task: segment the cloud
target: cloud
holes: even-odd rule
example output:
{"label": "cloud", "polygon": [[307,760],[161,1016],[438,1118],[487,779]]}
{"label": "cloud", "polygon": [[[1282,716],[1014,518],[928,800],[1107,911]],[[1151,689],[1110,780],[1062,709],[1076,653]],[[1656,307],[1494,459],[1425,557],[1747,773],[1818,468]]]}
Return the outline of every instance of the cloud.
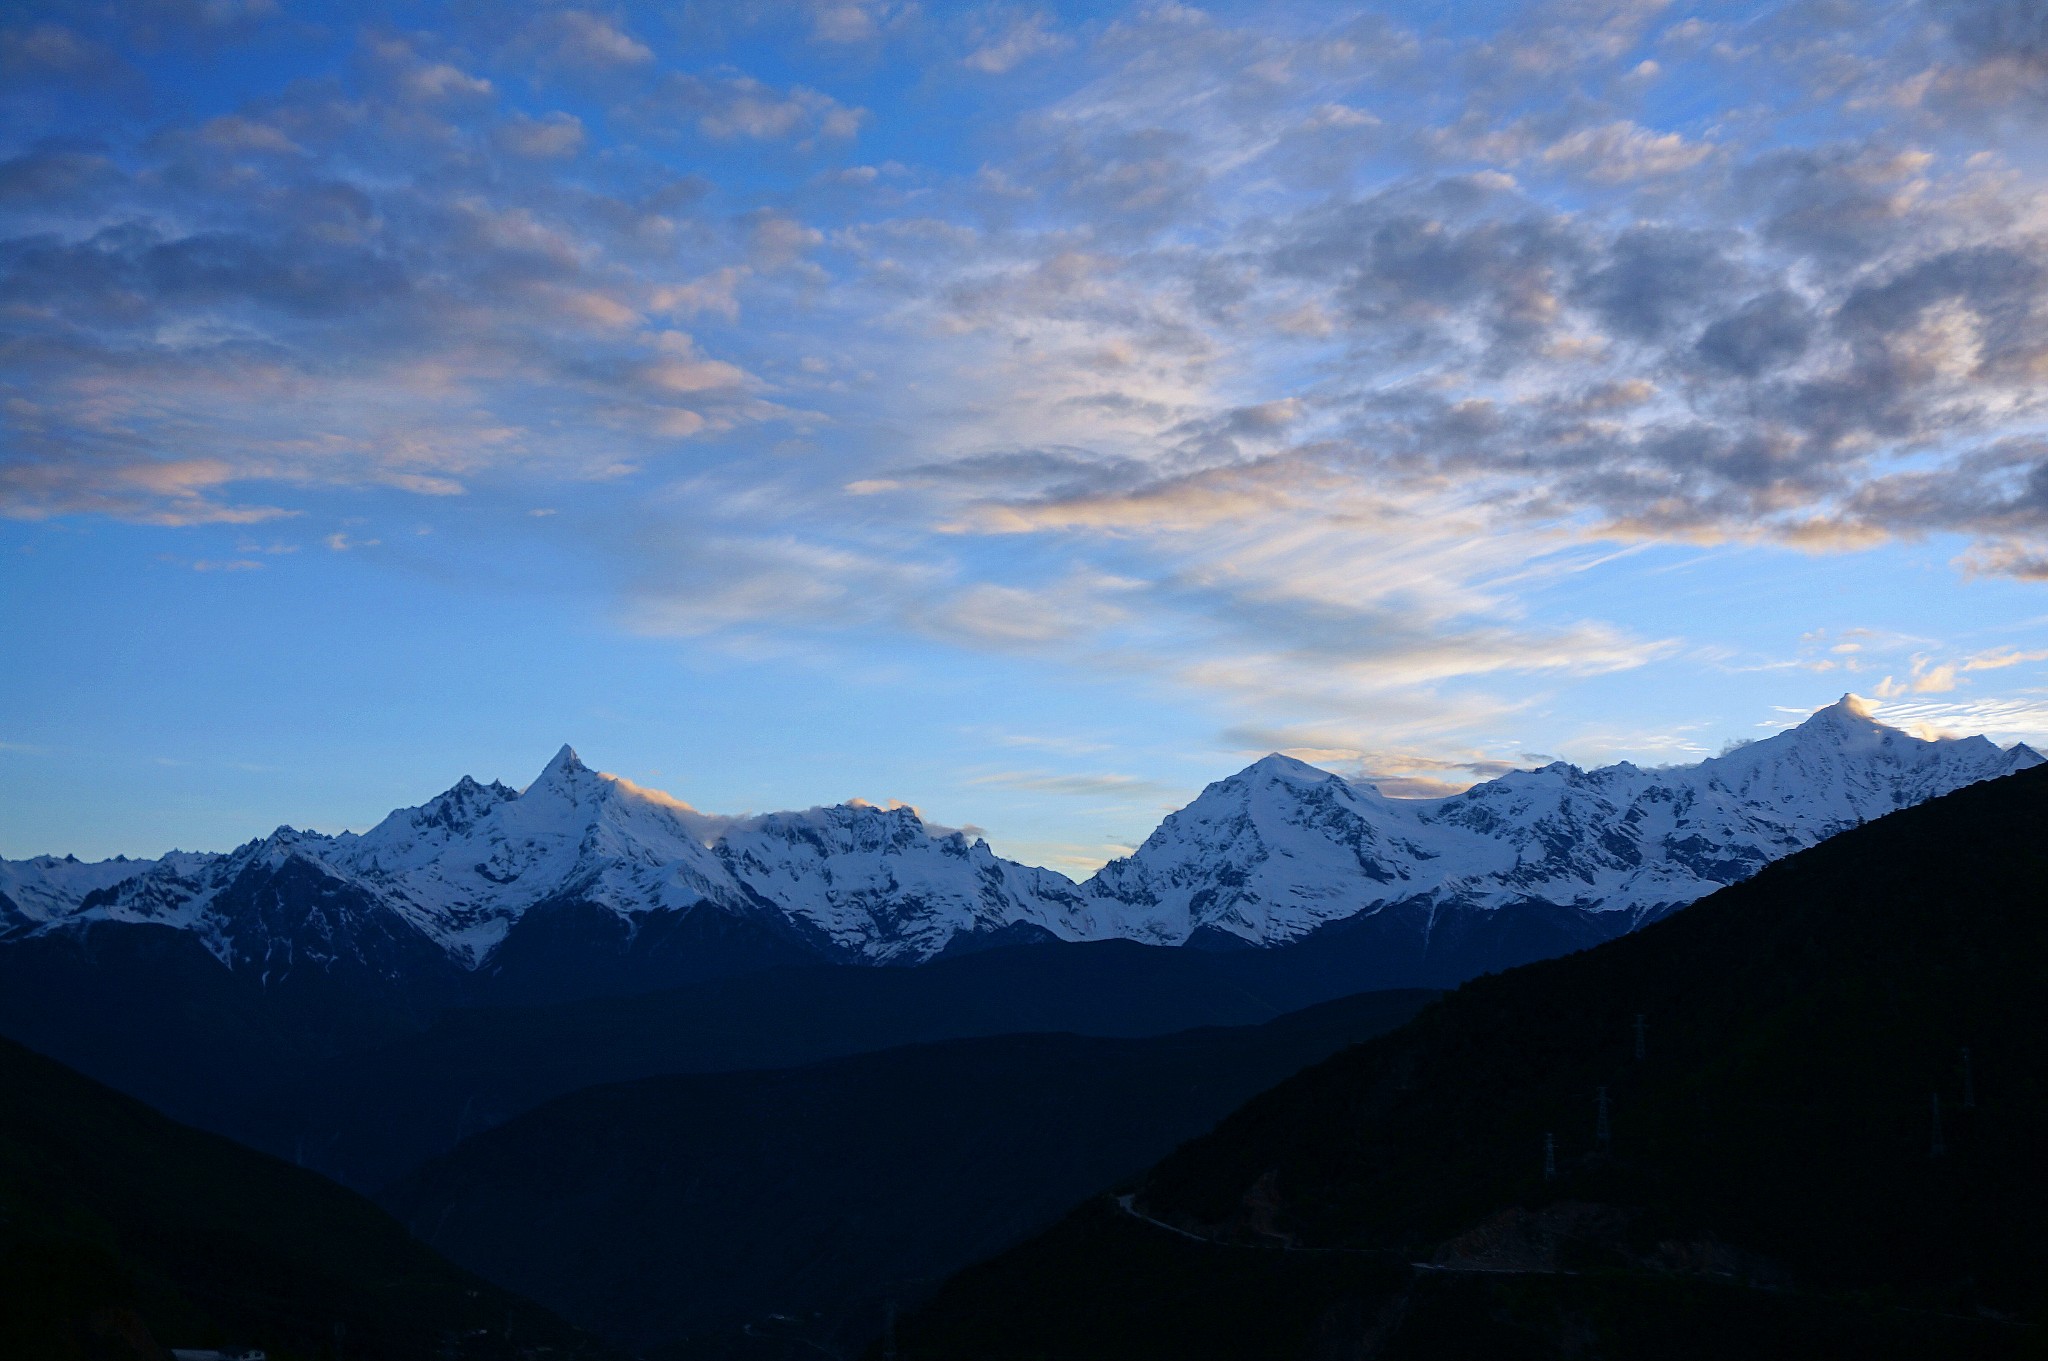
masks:
{"label": "cloud", "polygon": [[[0,35],[20,131],[0,167],[1,509],[19,518],[104,515],[167,525],[250,523],[307,511],[343,523],[334,496],[440,496],[449,516],[560,504],[561,517],[528,521],[606,563],[626,628],[732,646],[828,649],[849,638],[906,639],[1106,673],[1302,751],[1349,751],[1414,792],[1473,773],[1383,760],[1406,750],[1505,760],[1470,736],[1579,678],[1657,664],[1678,645],[1661,631],[1575,612],[1543,588],[1631,544],[1721,542],[1839,553],[1928,538],[1964,572],[2048,580],[2048,457],[2039,438],[2048,361],[2048,262],[2029,8],[1957,2],[1858,26],[1787,8],[1734,27],[1642,4],[1570,1],[1416,31],[1373,17],[1300,23],[1163,6],[1107,11],[1064,29],[1030,7],[945,16],[894,3],[757,6],[653,28],[612,10],[546,8],[505,36],[484,19],[353,37],[272,34],[318,48],[304,70],[187,116],[175,100],[82,123],[50,112],[108,65],[124,30],[82,9]],[[1831,643],[1783,664],[1889,667],[1897,687],[1967,700],[2031,654]],[[851,141],[873,128],[930,163],[853,167]],[[916,52],[919,116],[956,120],[958,136],[920,140],[894,62]],[[774,70],[739,63],[763,34],[778,44]]]}
{"label": "cloud", "polygon": [[[632,196],[566,190],[550,167],[575,160],[591,133],[573,114],[498,110],[487,78],[423,56],[414,40],[364,39],[365,73],[433,106],[427,114],[387,101],[375,115],[313,81],[238,111],[150,129],[120,153],[48,143],[1,164],[0,306],[6,309],[7,448],[0,460],[0,512],[20,519],[97,513],[157,524],[249,523],[293,513],[283,489],[375,486],[446,497],[498,476],[609,478],[684,435],[778,418],[740,365],[644,321],[650,301],[679,314],[734,314],[731,290],[758,246],[736,227],[680,251],[672,240],[692,187],[669,174],[643,182]],[[184,211],[185,194],[201,196],[203,215]],[[543,445],[528,424],[554,429]]]}
{"label": "cloud", "polygon": [[507,149],[522,157],[547,159],[573,156],[583,147],[586,134],[582,121],[570,113],[557,111],[536,119],[516,114],[499,128],[498,137]]}
{"label": "cloud", "polygon": [[1956,668],[1950,663],[1928,668],[1916,674],[1911,683],[1911,692],[1916,693],[1944,693],[1956,689]]}
{"label": "cloud", "polygon": [[1044,649],[1056,643],[1089,639],[1116,625],[1127,615],[1116,599],[1131,583],[1083,574],[1049,587],[1010,586],[984,582],[964,587],[930,603],[916,607],[913,617],[923,631],[971,645],[1023,652]]}
{"label": "cloud", "polygon": [[1884,722],[1926,737],[1957,736],[1983,734],[2000,743],[2026,742],[2037,747],[2048,742],[2048,704],[2034,694],[2014,697],[1952,700],[1885,700],[1879,711]]}
{"label": "cloud", "polygon": [[1975,545],[1956,560],[1958,566],[1973,574],[2008,577],[2025,581],[2048,581],[2048,542],[2036,543],[1995,542]]}
{"label": "cloud", "polygon": [[645,66],[655,60],[652,50],[613,22],[585,11],[563,9],[536,22],[536,45],[559,61],[598,69]]}
{"label": "cloud", "polygon": [[[421,61],[407,63],[400,77],[401,87],[414,98],[431,102],[483,99],[494,95],[495,88],[490,80],[463,71],[450,63]],[[401,61],[411,53],[400,44],[393,44],[393,61]]]}
{"label": "cloud", "polygon": [[1694,350],[1703,361],[1740,377],[1752,379],[1796,361],[1808,348],[1815,330],[1814,320],[1803,302],[1790,291],[1779,287],[1754,298],[1735,311],[1720,317],[1702,329]]}
{"label": "cloud", "polygon": [[790,265],[824,241],[823,233],[788,216],[770,209],[761,209],[747,216],[746,221],[751,259],[761,269],[774,269]]}
{"label": "cloud", "polygon": [[972,777],[968,782],[973,785],[997,787],[1035,793],[1048,793],[1093,799],[1150,800],[1178,792],[1156,782],[1136,776],[1110,773],[1056,773],[1041,771],[1002,771]]}
{"label": "cloud", "polygon": [[1063,50],[1071,45],[1070,40],[1051,30],[1049,16],[1036,12],[1013,19],[998,33],[990,35],[962,60],[963,65],[986,74],[1002,74],[1030,58]]}
{"label": "cloud", "polygon": [[1997,670],[2023,664],[2048,660],[2048,648],[2024,651],[2014,647],[2002,647],[1974,655],[1963,662],[1962,669],[1966,671]]}
{"label": "cloud", "polygon": [[970,507],[965,517],[950,526],[956,530],[1003,534],[1059,530],[1173,532],[1193,529],[1262,512],[1284,511],[1337,485],[1302,464],[1272,463],[1216,469],[1157,481],[1133,489],[1061,495],[1034,501],[986,502]]}
{"label": "cloud", "polygon": [[737,321],[740,309],[736,290],[753,272],[748,266],[727,266],[697,279],[683,283],[658,285],[651,296],[650,305],[656,311],[684,318],[692,317],[701,312],[711,312],[722,316],[729,321]]}
{"label": "cloud", "polygon": [[0,516],[31,521],[71,515],[94,515],[168,527],[220,524],[254,524],[292,516],[297,512],[278,506],[239,504],[217,500],[217,489],[234,478],[230,465],[220,459],[74,459],[43,441],[30,440],[31,457],[17,456],[0,465]]}
{"label": "cloud", "polygon": [[1918,652],[1910,658],[1910,674],[1903,680],[1887,674],[1877,688],[1877,699],[1890,699],[1909,694],[1946,694],[1973,683],[1973,673],[1999,671],[2048,659],[2048,649],[2026,650],[2009,644],[1980,651],[1965,657],[1939,661],[1930,652]]}
{"label": "cloud", "polygon": [[2048,26],[2038,5],[2030,0],[1935,0],[1927,6],[1944,24],[1960,58],[1960,71],[1934,71],[1944,93],[1994,105],[2020,100],[2036,101],[2048,96]]}
{"label": "cloud", "polygon": [[1625,119],[1595,127],[1578,129],[1548,146],[1540,157],[1547,164],[1568,166],[1594,180],[1613,183],[1674,174],[1694,168],[1714,152],[1710,145],[1688,141],[1677,133],[1652,131]]}
{"label": "cloud", "polygon": [[660,124],[679,116],[690,119],[702,134],[711,139],[795,140],[813,138],[844,140],[854,138],[868,115],[864,109],[844,104],[822,92],[800,86],[778,89],[744,74],[728,72],[704,76],[674,72],[662,80],[638,112],[644,120]]}
{"label": "cloud", "polygon": [[0,70],[15,75],[59,78],[88,87],[108,84],[128,75],[127,68],[108,46],[54,21],[29,25],[0,28]]}
{"label": "cloud", "polygon": [[623,618],[632,631],[652,636],[704,636],[727,630],[776,626],[834,631],[867,627],[899,619],[906,600],[922,598],[944,579],[935,569],[852,548],[781,537],[742,538],[725,535],[693,535],[679,542],[666,537],[658,523],[643,526],[635,546],[635,577]]}
{"label": "cloud", "polygon": [[649,386],[668,394],[691,394],[740,387],[750,382],[749,375],[736,365],[702,356],[690,336],[681,332],[671,331],[661,333],[657,347],[661,356],[648,362],[641,371],[644,380]]}
{"label": "cloud", "polygon": [[1657,341],[1703,318],[1710,304],[1745,281],[1732,241],[1716,233],[1662,226],[1635,226],[1622,231],[1606,243],[1585,242],[1587,254],[1574,291],[1598,320],[1618,336],[1637,341]]}
{"label": "cloud", "polygon": [[898,3],[893,0],[811,0],[808,6],[811,17],[810,36],[814,42],[839,45],[871,42],[917,17],[920,7],[914,3]]}
{"label": "cloud", "polygon": [[1090,754],[1109,749],[1105,744],[1068,736],[1050,736],[1038,734],[1018,734],[997,731],[989,734],[1000,745],[1048,750],[1070,755]]}
{"label": "cloud", "polygon": [[42,147],[0,161],[0,203],[33,203],[48,209],[75,202],[97,190],[111,189],[120,183],[122,175],[106,155],[74,148]]}
{"label": "cloud", "polygon": [[279,129],[262,121],[238,115],[223,115],[209,120],[196,130],[196,138],[213,146],[233,152],[264,152],[288,155],[303,155],[305,150]]}

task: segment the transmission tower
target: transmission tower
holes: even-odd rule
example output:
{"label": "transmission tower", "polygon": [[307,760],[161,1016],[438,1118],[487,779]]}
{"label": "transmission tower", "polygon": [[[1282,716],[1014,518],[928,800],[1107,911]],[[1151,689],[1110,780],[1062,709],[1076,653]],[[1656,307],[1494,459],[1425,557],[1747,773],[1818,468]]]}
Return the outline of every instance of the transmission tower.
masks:
{"label": "transmission tower", "polygon": [[1555,1181],[1557,1177],[1554,1134],[1546,1133],[1544,1141],[1544,1178],[1546,1182]]}
{"label": "transmission tower", "polygon": [[1609,1114],[1610,1104],[1607,1087],[1602,1086],[1597,1089],[1596,1103],[1597,1109],[1596,1141],[1603,1149],[1611,1145],[1611,1131]]}
{"label": "transmission tower", "polygon": [[1939,1095],[1934,1092],[1931,1096],[1932,1127],[1931,1132],[1930,1157],[1939,1158],[1945,1153],[1945,1144],[1943,1136]]}
{"label": "transmission tower", "polygon": [[1646,1016],[1640,1013],[1635,1016],[1633,1025],[1634,1037],[1634,1056],[1637,1061],[1643,1061],[1646,1056]]}
{"label": "transmission tower", "polygon": [[1971,1054],[1968,1046],[1961,1049],[1961,1059],[1963,1094],[1963,1105],[1965,1109],[1975,1109],[1976,1104],[1971,1063]]}

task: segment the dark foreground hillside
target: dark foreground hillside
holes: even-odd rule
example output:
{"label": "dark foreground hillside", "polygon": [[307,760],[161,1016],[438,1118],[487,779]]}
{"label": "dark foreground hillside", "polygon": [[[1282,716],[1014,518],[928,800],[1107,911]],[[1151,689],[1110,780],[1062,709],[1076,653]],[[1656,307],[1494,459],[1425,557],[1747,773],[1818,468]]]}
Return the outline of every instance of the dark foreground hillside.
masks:
{"label": "dark foreground hillside", "polygon": [[854,1348],[880,1331],[890,1300],[913,1302],[949,1273],[1049,1224],[1078,1199],[1134,1174],[1259,1091],[1342,1048],[1407,1022],[1434,994],[1396,991],[1343,999],[1255,1027],[1212,1028],[1147,1039],[1045,1034],[950,1040],[786,1070],[654,1078],[572,1093],[465,1142],[385,1197],[425,1240],[471,1268],[619,1341],[642,1347],[689,1340],[688,1354],[775,1355],[775,1346],[748,1341],[767,1331],[804,1350]]}
{"label": "dark foreground hillside", "polygon": [[[1036,1240],[958,1277],[899,1331],[902,1358],[1486,1357],[2040,1357],[2048,1294],[2048,769],[1976,786],[1834,838],[1636,934],[1581,954],[1470,982],[1400,1031],[1348,1051],[1265,1094],[1136,1182],[1127,1202],[1094,1201]],[[1554,1141],[1555,1177],[1545,1177],[1545,1138]]]}
{"label": "dark foreground hillside", "polygon": [[786,967],[705,979],[651,993],[540,1003],[449,1008],[454,993],[356,988],[347,977],[306,979],[273,993],[255,975],[225,970],[191,933],[153,924],[104,922],[78,934],[38,937],[0,948],[0,1032],[182,1120],[322,1172],[360,1190],[380,1189],[471,1135],[579,1088],[652,1076],[787,1067],[910,1044],[1005,1034],[1059,1032],[1106,1036],[1161,1035],[1198,1027],[1254,1025],[1318,1003],[1372,990],[1452,986],[1473,974],[1568,951],[1633,925],[1633,918],[1542,909],[1436,921],[1421,903],[1334,923],[1299,944],[1267,950],[1147,946],[1128,941],[1010,945],[906,968],[855,965]]}
{"label": "dark foreground hillside", "polygon": [[39,1361],[166,1361],[169,1348],[260,1346],[276,1361],[309,1358],[423,1359],[601,1358],[612,1354],[535,1306],[472,1277],[411,1238],[403,1227],[366,1200],[315,1175],[182,1125],[10,1042],[0,1040],[0,1357]]}

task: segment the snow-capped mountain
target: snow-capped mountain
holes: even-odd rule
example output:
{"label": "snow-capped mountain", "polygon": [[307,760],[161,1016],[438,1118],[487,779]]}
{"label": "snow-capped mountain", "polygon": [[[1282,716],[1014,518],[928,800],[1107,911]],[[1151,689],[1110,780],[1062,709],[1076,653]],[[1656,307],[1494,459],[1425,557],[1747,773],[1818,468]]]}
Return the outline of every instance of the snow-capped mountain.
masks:
{"label": "snow-capped mountain", "polygon": [[998,858],[984,841],[926,826],[913,809],[856,803],[798,813],[778,813],[739,822],[717,839],[715,854],[736,881],[845,955],[876,960],[927,959],[947,948],[957,937],[992,934],[1022,922],[1067,939],[1091,938],[1103,932],[1083,891],[1065,876]]}
{"label": "snow-capped mountain", "polygon": [[285,828],[221,856],[175,852],[158,861],[0,861],[0,941],[79,931],[97,922],[151,924],[193,932],[222,963],[267,981],[347,967],[396,982],[423,972],[490,974],[526,934],[557,950],[564,920],[609,923],[617,951],[667,939],[683,920],[727,938],[737,931],[827,960],[914,963],[977,941],[1024,937],[1277,945],[1392,908],[1426,934],[1445,913],[1494,915],[1534,907],[1585,915],[1595,936],[1612,935],[1753,873],[1767,862],[1883,813],[2041,762],[2025,745],[2003,750],[1984,738],[1924,740],[1878,723],[1849,696],[1793,729],[1692,766],[1647,770],[1626,763],[1588,771],[1561,763],[1510,774],[1444,799],[1406,801],[1278,754],[1213,785],[1165,821],[1132,856],[1110,863],[1086,883],[998,858],[984,842],[925,824],[912,809],[861,804],[725,819],[587,767],[565,746],[526,790],[465,779],[426,804],[394,812],[365,834],[328,836]]}
{"label": "snow-capped mountain", "polygon": [[1889,811],[2041,763],[2042,757],[2023,744],[2004,750],[1982,737],[1928,741],[1876,722],[1866,706],[1848,695],[1793,729],[1690,766],[1646,770],[1627,763],[1586,771],[1564,763],[1508,774],[1443,799],[1397,800],[1285,756],[1273,755],[1206,789],[1193,803],[1169,816],[1134,855],[1104,867],[1084,890],[1122,907],[1104,915],[1138,938],[1176,944],[1206,930],[1268,945],[1300,938],[1322,925],[1400,902],[1493,911],[1535,901],[1640,922],[1756,872],[1771,861]]}
{"label": "snow-capped mountain", "polygon": [[689,909],[703,902],[738,911],[744,899],[707,843],[721,823],[668,796],[590,769],[565,745],[524,792],[465,779],[427,805],[396,811],[359,838],[337,845],[328,862],[381,897],[470,968],[480,964],[526,911],[541,902],[573,900],[604,906],[618,913]]}
{"label": "snow-capped mountain", "polygon": [[89,892],[111,887],[161,862],[120,857],[98,862],[82,862],[71,856],[42,855],[19,861],[0,860],[0,931],[43,924],[72,912]]}
{"label": "snow-capped mountain", "polygon": [[720,823],[664,795],[588,769],[566,745],[524,792],[465,778],[424,805],[394,811],[368,832],[330,837],[286,827],[223,855],[172,854],[161,861],[126,861],[126,874],[107,873],[65,913],[55,900],[60,887],[85,883],[99,867],[30,860],[22,866],[45,866],[33,881],[41,897],[40,930],[101,921],[167,925],[195,931],[220,960],[234,968],[272,958],[277,941],[265,916],[231,909],[280,875],[312,888],[316,903],[352,902],[347,925],[315,907],[309,930],[286,929],[302,957],[325,965],[345,951],[364,922],[395,938],[418,937],[465,970],[480,966],[526,913],[543,902],[576,901],[627,914],[690,909],[706,902],[729,912],[752,906],[706,842]]}

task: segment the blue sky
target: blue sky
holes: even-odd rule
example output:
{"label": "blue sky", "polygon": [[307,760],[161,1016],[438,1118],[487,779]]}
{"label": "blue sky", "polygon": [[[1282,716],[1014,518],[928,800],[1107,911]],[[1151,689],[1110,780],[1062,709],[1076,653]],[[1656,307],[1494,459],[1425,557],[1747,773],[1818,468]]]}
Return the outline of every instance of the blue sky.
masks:
{"label": "blue sky", "polygon": [[1014,856],[1077,873],[1128,847],[1199,787],[1273,748],[1422,794],[1540,759],[1691,761],[1854,690],[1906,727],[2048,740],[2048,195],[2048,25],[2037,3],[1425,6],[361,5],[164,1],[15,7],[0,30],[0,556],[0,855],[225,847],[278,824],[358,828],[469,773],[523,785],[563,740],[597,764],[719,812],[900,798]]}

